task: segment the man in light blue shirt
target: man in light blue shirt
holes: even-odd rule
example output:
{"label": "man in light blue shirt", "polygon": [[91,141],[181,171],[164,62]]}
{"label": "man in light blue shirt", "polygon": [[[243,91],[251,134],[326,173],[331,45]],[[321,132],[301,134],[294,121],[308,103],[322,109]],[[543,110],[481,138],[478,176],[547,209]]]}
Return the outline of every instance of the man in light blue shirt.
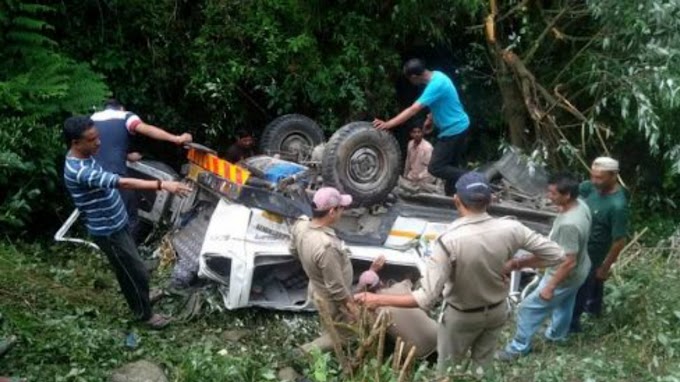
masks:
{"label": "man in light blue shirt", "polygon": [[409,107],[405,109],[397,116],[387,121],[376,119],[372,123],[377,129],[388,130],[402,124],[426,107],[430,110],[424,125],[426,135],[432,131],[433,123],[438,129],[437,139],[428,170],[431,174],[444,180],[446,194],[451,195],[455,193],[455,183],[465,172],[464,154],[466,149],[468,131],[470,120],[461,103],[455,87],[451,79],[442,72],[428,70],[421,59],[411,59],[405,63],[403,68],[404,74],[413,85],[425,85],[425,89],[419,98]]}

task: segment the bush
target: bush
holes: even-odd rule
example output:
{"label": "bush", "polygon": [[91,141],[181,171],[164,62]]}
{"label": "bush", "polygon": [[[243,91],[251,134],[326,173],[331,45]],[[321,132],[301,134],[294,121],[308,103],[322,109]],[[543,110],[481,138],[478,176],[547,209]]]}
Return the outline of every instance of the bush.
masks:
{"label": "bush", "polygon": [[[100,76],[91,71],[86,64],[79,63],[58,52],[55,42],[49,38],[46,32],[53,28],[44,20],[45,14],[52,12],[52,8],[47,6],[9,0],[0,0],[0,61],[4,62],[0,69],[0,229],[17,232],[32,222],[40,222],[39,226],[34,226],[34,232],[38,232],[40,226],[52,220],[56,206],[63,204],[63,193],[59,190],[58,165],[59,159],[64,150],[59,138],[59,125],[67,114],[86,112],[103,100],[109,92]],[[48,217],[38,221],[37,216]]]}
{"label": "bush", "polygon": [[55,207],[54,202],[62,200],[54,194],[59,193],[57,165],[59,159],[63,154],[63,150],[57,127],[48,127],[30,118],[13,118],[0,119],[0,202],[0,227],[17,229],[25,226],[32,216],[36,216]]}

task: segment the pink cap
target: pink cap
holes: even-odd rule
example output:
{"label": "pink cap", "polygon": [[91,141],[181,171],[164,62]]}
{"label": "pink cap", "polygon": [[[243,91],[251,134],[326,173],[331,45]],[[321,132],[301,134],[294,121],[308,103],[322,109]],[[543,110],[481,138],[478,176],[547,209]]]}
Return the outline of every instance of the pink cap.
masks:
{"label": "pink cap", "polygon": [[313,198],[313,202],[315,206],[314,209],[318,211],[323,211],[340,206],[343,207],[347,207],[351,205],[352,201],[351,195],[341,194],[337,189],[330,187],[323,187],[316,191]]}
{"label": "pink cap", "polygon": [[363,289],[364,287],[371,288],[375,287],[381,281],[377,273],[371,270],[368,270],[363,272],[360,276],[358,284],[358,289]]}

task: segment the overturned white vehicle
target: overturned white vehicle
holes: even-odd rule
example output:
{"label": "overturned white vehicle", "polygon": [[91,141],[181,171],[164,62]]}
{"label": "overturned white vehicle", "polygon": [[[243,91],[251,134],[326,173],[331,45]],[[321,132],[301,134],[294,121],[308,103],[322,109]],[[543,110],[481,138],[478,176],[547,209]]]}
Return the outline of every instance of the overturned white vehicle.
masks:
{"label": "overturned white vehicle", "polygon": [[[355,279],[380,255],[386,256],[386,264],[380,274],[383,279],[401,280],[406,278],[416,281],[420,276],[423,261],[430,253],[429,244],[457,215],[450,199],[440,195],[416,193],[394,193],[402,162],[398,144],[392,135],[372,128],[369,122],[355,122],[340,128],[325,144],[323,132],[311,119],[298,115],[287,115],[274,120],[263,132],[261,148],[267,155],[250,158],[239,164],[229,163],[219,158],[214,151],[197,144],[188,146],[188,165],[182,170],[184,181],[194,183],[193,193],[187,198],[174,198],[165,191],[140,193],[140,217],[153,225],[164,222],[171,226],[170,240],[178,258],[172,277],[173,287],[188,287],[208,281],[217,283],[227,309],[258,307],[297,311],[314,309],[307,293],[308,280],[300,264],[288,251],[291,224],[302,215],[311,215],[309,197],[321,184],[333,186],[354,196],[356,207],[347,211],[335,229],[350,249]],[[493,205],[490,212],[496,215],[514,215],[539,232],[547,233],[554,214],[545,210],[540,194],[545,180],[539,168],[531,172],[512,154],[485,169],[489,177],[503,180],[496,182],[501,200]],[[179,175],[161,162],[143,161],[128,164],[132,176],[150,179],[180,179]],[[534,278],[532,272],[515,272],[511,284],[511,298],[519,299],[526,284]],[[79,214],[75,211],[55,236],[56,240],[86,242],[65,236]]]}

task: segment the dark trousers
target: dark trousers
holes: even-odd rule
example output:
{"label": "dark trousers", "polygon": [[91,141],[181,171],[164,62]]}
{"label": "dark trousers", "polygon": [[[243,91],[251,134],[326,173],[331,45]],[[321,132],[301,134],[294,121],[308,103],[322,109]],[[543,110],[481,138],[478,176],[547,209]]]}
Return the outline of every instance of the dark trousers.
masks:
{"label": "dark trousers", "polygon": [[138,253],[136,245],[127,229],[123,229],[108,236],[95,236],[94,241],[100,247],[107,257],[113,269],[123,294],[126,300],[128,305],[136,317],[141,320],[148,320],[152,315],[152,310],[149,298],[149,276],[146,268]]}
{"label": "dark trousers", "polygon": [[119,190],[123,202],[125,206],[128,217],[128,229],[131,234],[133,239],[136,243],[140,242],[141,238],[137,236],[139,236],[139,228],[138,205],[138,196],[136,190],[123,189]]}
{"label": "dark trousers", "polygon": [[467,147],[468,130],[450,137],[439,138],[435,144],[428,170],[433,176],[444,180],[445,190],[446,195],[452,195],[456,192],[455,187],[456,181],[466,172],[464,155]]}
{"label": "dark trousers", "polygon": [[573,329],[578,329],[580,325],[580,317],[584,312],[595,315],[600,315],[603,307],[603,302],[604,282],[596,278],[596,271],[597,267],[593,267],[584,283],[579,289],[576,298],[571,325]]}

